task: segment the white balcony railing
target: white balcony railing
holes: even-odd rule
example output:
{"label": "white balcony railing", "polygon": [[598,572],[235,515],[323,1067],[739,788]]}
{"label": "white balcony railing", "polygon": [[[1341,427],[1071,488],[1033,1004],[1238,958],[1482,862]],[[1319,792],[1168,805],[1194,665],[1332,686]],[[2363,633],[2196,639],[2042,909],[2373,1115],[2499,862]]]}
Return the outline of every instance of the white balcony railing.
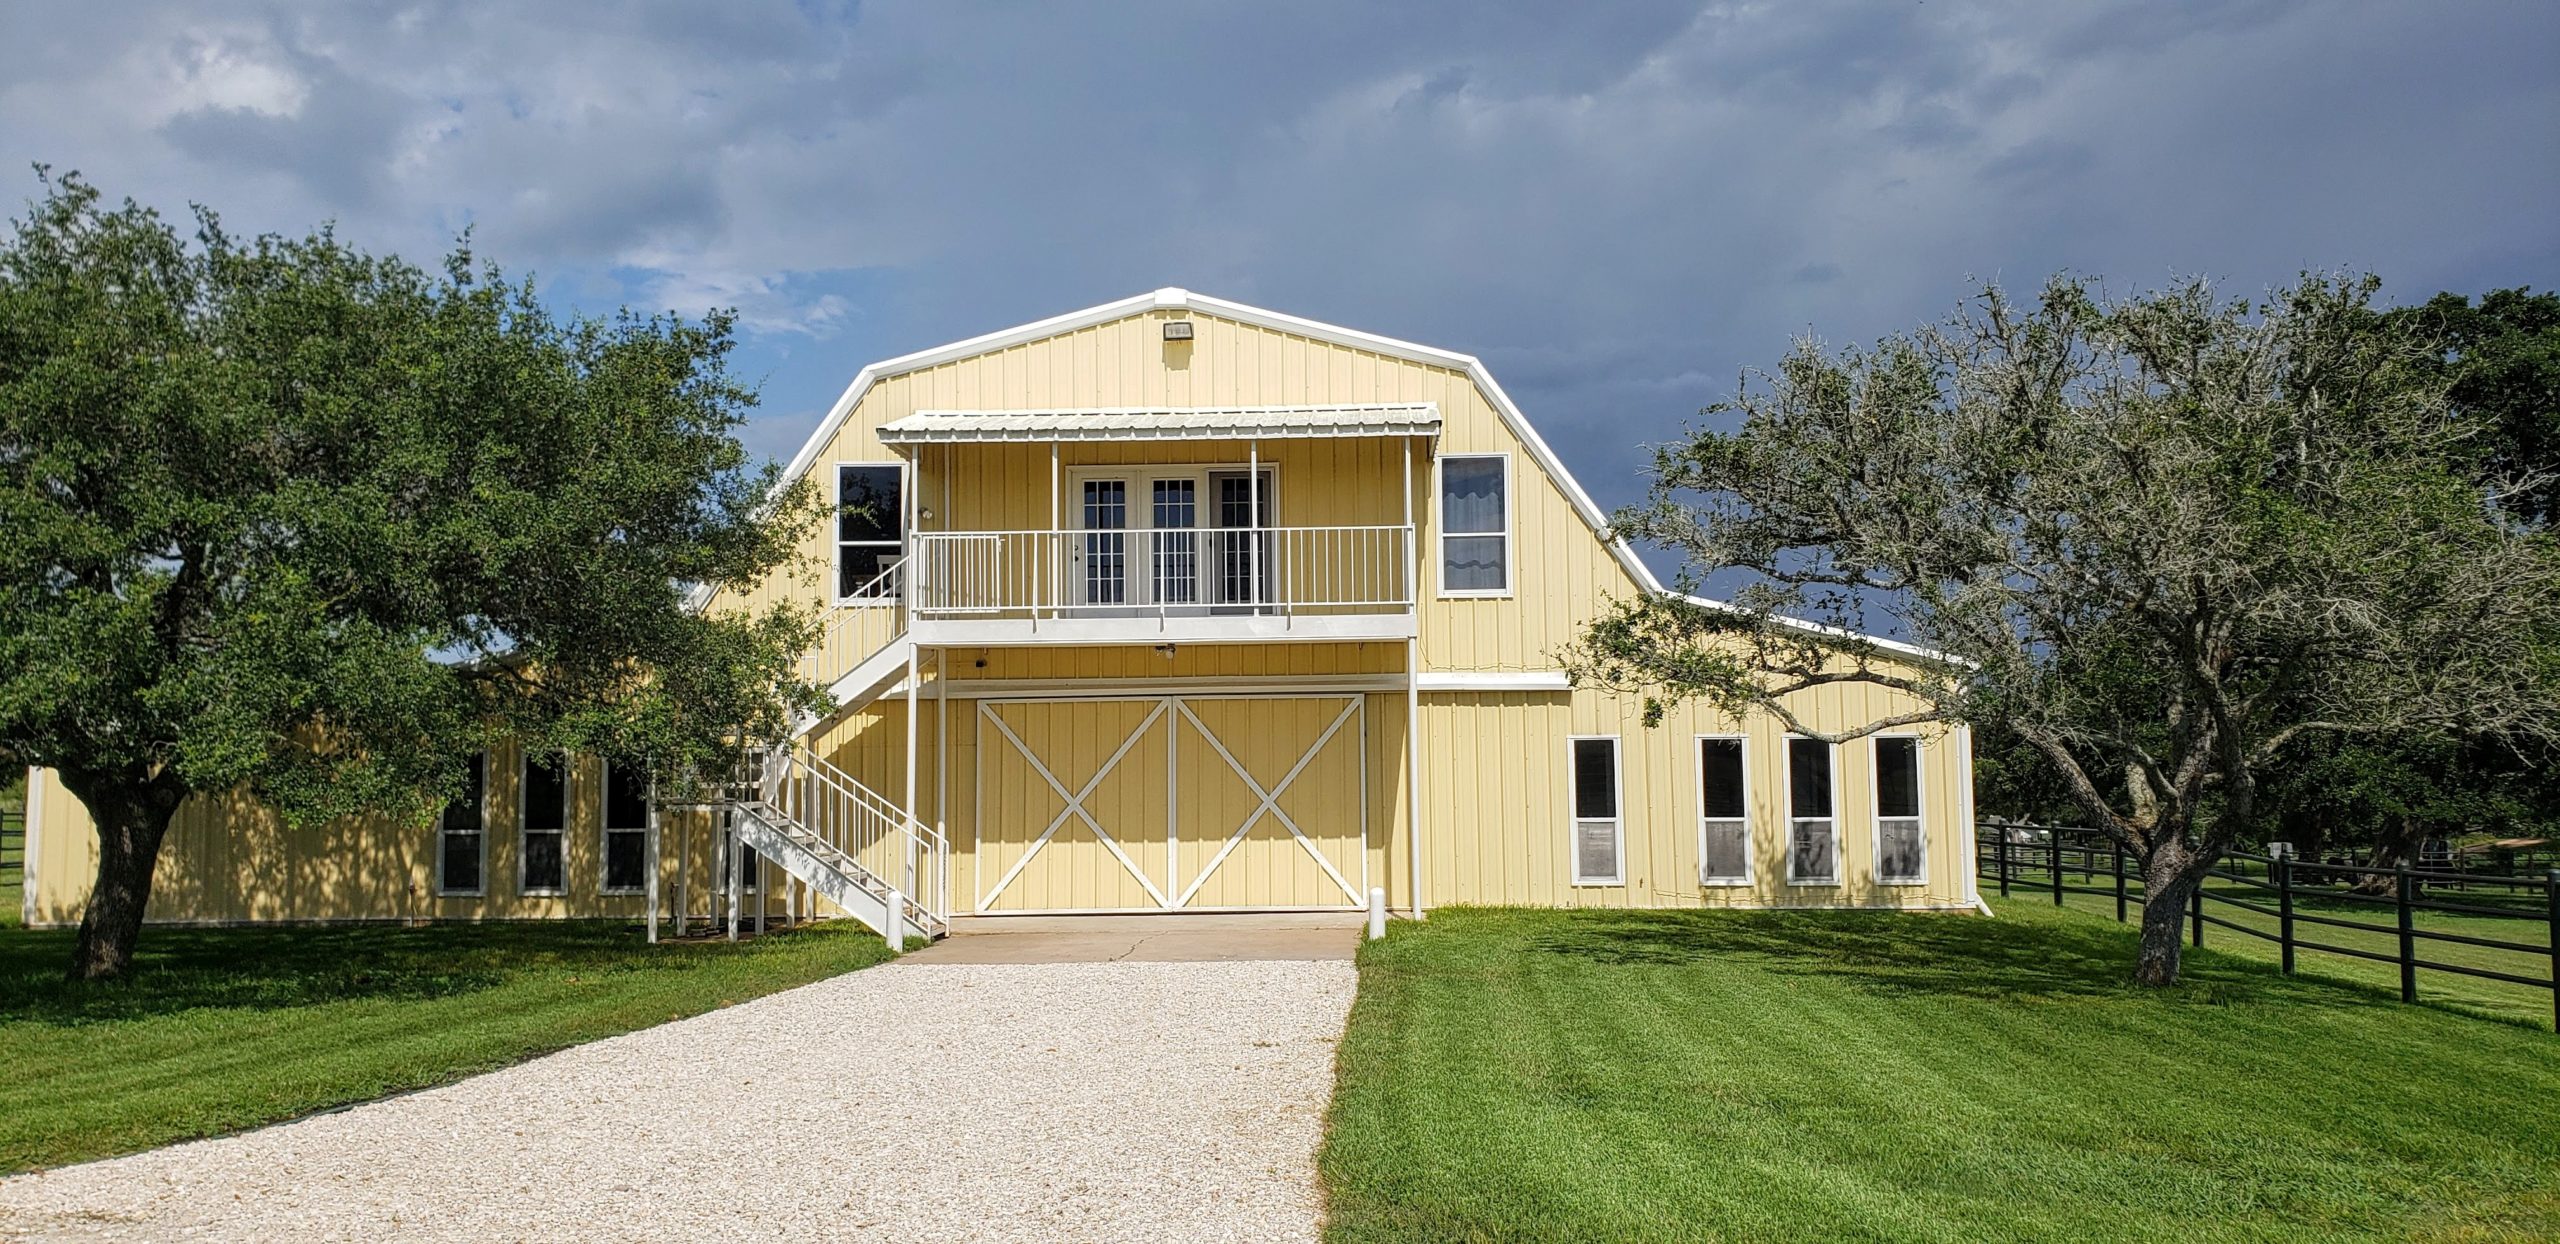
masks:
{"label": "white balcony railing", "polygon": [[1413,528],[1401,525],[1137,530],[1048,530],[921,533],[913,545],[911,600],[916,617],[927,619],[1147,618],[1356,614],[1408,611],[1415,601],[1411,579]]}

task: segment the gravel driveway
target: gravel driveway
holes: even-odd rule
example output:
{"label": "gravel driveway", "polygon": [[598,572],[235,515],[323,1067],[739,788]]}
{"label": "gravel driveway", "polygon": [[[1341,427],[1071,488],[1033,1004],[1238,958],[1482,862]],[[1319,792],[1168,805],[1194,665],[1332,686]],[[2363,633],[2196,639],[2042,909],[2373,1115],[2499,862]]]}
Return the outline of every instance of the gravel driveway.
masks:
{"label": "gravel driveway", "polygon": [[1354,991],[1353,965],[1336,959],[1224,962],[900,963],[846,975],[692,1019],[586,1045],[465,1082],[258,1131],[0,1182],[0,1234],[11,1238],[276,1240],[741,1238],[1023,1240],[1296,1240],[1316,1237],[1320,1204],[1312,1162],[1332,1084],[1332,1058]]}

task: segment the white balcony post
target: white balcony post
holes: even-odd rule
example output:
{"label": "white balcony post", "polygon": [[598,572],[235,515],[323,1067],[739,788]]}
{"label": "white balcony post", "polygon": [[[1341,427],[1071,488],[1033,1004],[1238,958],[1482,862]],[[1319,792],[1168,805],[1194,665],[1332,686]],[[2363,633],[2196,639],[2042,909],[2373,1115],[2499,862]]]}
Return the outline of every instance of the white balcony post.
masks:
{"label": "white balcony post", "polygon": [[654,945],[659,941],[660,925],[660,875],[662,864],[658,787],[654,769],[647,790],[645,830],[647,868],[645,897],[648,943]]}

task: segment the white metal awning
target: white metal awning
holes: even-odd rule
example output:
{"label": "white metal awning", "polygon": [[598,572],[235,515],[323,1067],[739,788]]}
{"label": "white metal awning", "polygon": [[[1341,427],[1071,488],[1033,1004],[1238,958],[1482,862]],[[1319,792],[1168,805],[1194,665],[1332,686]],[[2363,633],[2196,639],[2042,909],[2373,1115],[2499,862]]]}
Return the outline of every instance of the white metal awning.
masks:
{"label": "white metal awning", "polygon": [[890,445],[940,443],[1254,439],[1436,436],[1442,424],[1436,402],[1385,404],[1240,407],[1044,409],[1027,410],[923,410],[890,421],[879,428],[879,440]]}

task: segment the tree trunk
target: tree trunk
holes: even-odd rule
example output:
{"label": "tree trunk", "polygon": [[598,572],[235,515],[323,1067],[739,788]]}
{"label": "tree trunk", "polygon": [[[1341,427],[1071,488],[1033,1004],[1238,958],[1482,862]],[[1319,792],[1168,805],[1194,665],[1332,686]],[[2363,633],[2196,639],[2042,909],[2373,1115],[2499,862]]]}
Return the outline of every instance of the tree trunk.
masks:
{"label": "tree trunk", "polygon": [[64,786],[82,799],[95,823],[100,847],[98,874],[79,929],[68,975],[74,981],[111,979],[122,975],[130,968],[143,923],[161,845],[183,793],[148,779],[133,781],[123,776],[62,772]]}
{"label": "tree trunk", "polygon": [[2139,950],[2134,976],[2135,982],[2149,986],[2170,986],[2179,982],[2187,914],[2190,901],[2211,861],[2210,857],[2192,853],[2180,846],[2162,846],[2142,867],[2145,887]]}

